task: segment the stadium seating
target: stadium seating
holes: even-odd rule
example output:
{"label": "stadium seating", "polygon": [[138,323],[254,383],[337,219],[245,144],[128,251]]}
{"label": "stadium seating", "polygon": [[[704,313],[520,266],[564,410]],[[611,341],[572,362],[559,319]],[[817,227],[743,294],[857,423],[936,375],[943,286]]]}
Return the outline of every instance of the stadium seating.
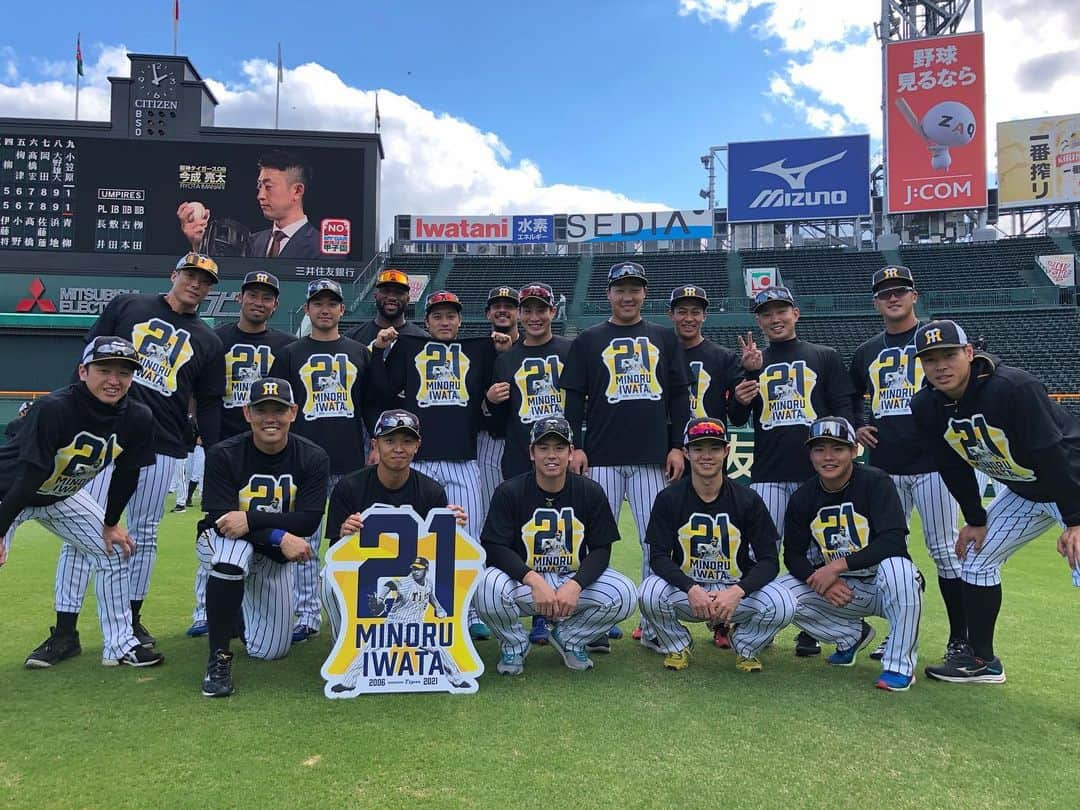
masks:
{"label": "stadium seating", "polygon": [[[882,327],[881,319],[875,315],[870,316],[848,316],[843,318],[803,317],[798,322],[797,333],[800,338],[807,341],[829,345],[837,348],[846,369],[854,352],[861,343],[881,331]],[[738,336],[746,334],[747,329],[734,326],[712,326],[707,320],[702,334],[729,348],[738,349]],[[764,340],[759,330],[755,326],[754,335],[759,344],[763,344]]]}
{"label": "stadium seating", "polygon": [[404,271],[410,274],[420,274],[434,276],[442,259],[442,255],[432,254],[403,253],[387,257],[383,263],[383,267],[393,267]]}
{"label": "stadium seating", "polygon": [[869,290],[872,274],[888,263],[882,254],[876,251],[855,251],[847,249],[819,248],[745,251],[740,254],[744,268],[759,268],[776,267],[783,283],[796,294],[847,293],[857,293]]}
{"label": "stadium seating", "polygon": [[588,301],[604,300],[606,296],[607,272],[611,265],[626,260],[635,261],[643,266],[649,279],[650,299],[667,301],[671,289],[680,284],[693,283],[703,286],[711,297],[721,298],[729,295],[728,284],[727,256],[725,252],[713,251],[709,252],[678,252],[674,253],[629,255],[621,254],[598,254],[593,257],[593,271],[587,294]]}
{"label": "stadium seating", "polygon": [[452,268],[445,284],[446,288],[456,293],[463,301],[483,304],[490,288],[503,284],[519,288],[530,282],[540,281],[549,284],[555,292],[557,300],[559,293],[565,294],[568,302],[572,300],[579,262],[579,256],[542,256],[487,257],[469,256],[455,257]]}
{"label": "stadium seating", "polygon": [[1023,273],[1036,267],[1036,257],[1041,254],[1057,253],[1061,250],[1049,237],[1002,239],[992,243],[908,246],[900,249],[902,262],[911,268],[919,287],[924,290],[975,289],[1021,287],[1030,283]]}

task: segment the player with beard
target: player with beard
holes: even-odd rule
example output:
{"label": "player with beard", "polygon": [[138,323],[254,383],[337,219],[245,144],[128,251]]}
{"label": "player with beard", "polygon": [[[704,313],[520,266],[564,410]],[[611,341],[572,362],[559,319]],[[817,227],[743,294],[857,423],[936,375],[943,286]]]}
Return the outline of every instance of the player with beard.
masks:
{"label": "player with beard", "polygon": [[410,291],[409,277],[405,272],[391,267],[381,270],[377,276],[373,296],[376,312],[372,320],[350,328],[343,335],[369,347],[381,330],[390,327],[396,329],[399,334],[425,336],[424,330],[407,320],[407,310],[409,305]]}
{"label": "player with beard", "polygon": [[[477,461],[479,469],[483,502],[489,504],[495,489],[503,479],[501,467],[505,444],[505,425],[487,417],[477,437]],[[484,315],[494,331],[510,336],[512,343],[517,344],[519,339],[518,314],[518,291],[506,285],[490,289]],[[482,407],[486,416],[490,416],[490,405],[486,401]]]}

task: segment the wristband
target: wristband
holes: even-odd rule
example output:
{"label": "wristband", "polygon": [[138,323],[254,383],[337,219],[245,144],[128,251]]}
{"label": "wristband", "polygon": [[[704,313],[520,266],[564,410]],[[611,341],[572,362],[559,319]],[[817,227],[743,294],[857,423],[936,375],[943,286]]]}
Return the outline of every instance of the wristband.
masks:
{"label": "wristband", "polygon": [[273,546],[280,546],[286,534],[285,530],[275,529],[269,533],[269,543]]}

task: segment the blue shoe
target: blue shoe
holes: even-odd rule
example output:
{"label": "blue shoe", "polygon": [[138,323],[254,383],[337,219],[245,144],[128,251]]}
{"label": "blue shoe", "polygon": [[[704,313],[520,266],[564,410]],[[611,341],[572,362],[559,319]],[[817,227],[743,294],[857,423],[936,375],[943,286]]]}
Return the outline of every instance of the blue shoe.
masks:
{"label": "blue shoe", "polygon": [[496,668],[499,673],[504,675],[513,676],[519,675],[523,672],[525,659],[528,654],[528,648],[524,654],[503,651],[501,653],[500,660]]}
{"label": "blue shoe", "polygon": [[610,628],[607,635],[609,639],[616,640],[623,638],[623,632],[619,626],[615,625]]}
{"label": "blue shoe", "polygon": [[487,625],[481,621],[476,621],[469,625],[469,632],[472,639],[478,641],[487,640],[491,638],[491,632]]}
{"label": "blue shoe", "polygon": [[854,665],[856,656],[858,652],[870,644],[876,635],[874,628],[864,621],[862,624],[862,632],[859,641],[850,648],[844,650],[838,649],[828,657],[827,661],[828,665],[849,667]]}
{"label": "blue shoe", "polygon": [[208,635],[208,625],[206,621],[196,621],[186,630],[186,635],[193,638]]}
{"label": "blue shoe", "polygon": [[883,671],[875,684],[877,688],[889,691],[907,691],[914,682],[915,678],[914,673],[910,676],[906,676],[896,672],[888,671]]}
{"label": "blue shoe", "polygon": [[558,627],[554,627],[551,631],[550,636],[551,644],[563,659],[565,664],[570,670],[583,671],[593,668],[593,663],[583,648],[574,649],[567,646],[559,635]]}
{"label": "blue shoe", "polygon": [[534,616],[532,622],[532,627],[529,636],[530,643],[534,645],[546,645],[549,641],[549,632],[546,620],[543,616]]}
{"label": "blue shoe", "polygon": [[298,625],[293,629],[292,639],[292,643],[296,644],[304,642],[311,638],[315,637],[319,634],[319,630],[310,628],[304,625]]}

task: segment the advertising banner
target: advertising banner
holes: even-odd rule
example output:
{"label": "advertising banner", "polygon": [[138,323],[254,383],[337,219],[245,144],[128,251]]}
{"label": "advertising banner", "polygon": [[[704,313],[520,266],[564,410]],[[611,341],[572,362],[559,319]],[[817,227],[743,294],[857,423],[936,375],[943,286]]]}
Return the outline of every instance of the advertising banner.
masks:
{"label": "advertising banner", "polygon": [[333,647],[322,668],[327,698],[351,698],[363,694],[402,692],[448,692],[462,695],[477,691],[477,679],[485,670],[468,631],[468,608],[484,562],[484,550],[456,524],[454,513],[448,509],[432,510],[424,520],[410,507],[389,508],[374,505],[363,513],[360,533],[342,539],[327,551],[325,574],[336,599],[341,619]]}
{"label": "advertising banner", "polygon": [[411,215],[410,242],[433,243],[545,243],[554,242],[554,217],[549,215],[454,216],[439,216]]}
{"label": "advertising banner", "polygon": [[251,257],[284,260],[359,260],[364,254],[360,229],[364,209],[363,150],[343,147],[281,147],[269,144],[166,141],[0,134],[0,250],[41,250],[106,254],[164,254],[175,258],[192,249],[217,257]]}
{"label": "advertising banner", "polygon": [[713,212],[709,210],[670,210],[636,213],[567,214],[567,242],[600,242],[651,241],[711,238],[713,234]]}
{"label": "advertising banner", "polygon": [[859,217],[870,214],[870,135],[733,143],[728,145],[728,221],[735,222],[778,221]]}
{"label": "advertising banner", "polygon": [[1051,117],[997,123],[997,156],[1000,208],[1055,204],[1074,204],[1080,201],[1080,114]]}
{"label": "advertising banner", "polygon": [[763,290],[769,287],[776,286],[780,283],[777,268],[772,267],[768,268],[745,268],[745,284],[748,296],[752,297]]}
{"label": "advertising banner", "polygon": [[888,189],[887,214],[987,207],[984,39],[980,32],[889,43],[886,52],[886,166]]}
{"label": "advertising banner", "polygon": [[1075,254],[1055,254],[1053,255],[1041,255],[1037,257],[1038,264],[1047,276],[1055,285],[1068,287],[1075,286]]}

